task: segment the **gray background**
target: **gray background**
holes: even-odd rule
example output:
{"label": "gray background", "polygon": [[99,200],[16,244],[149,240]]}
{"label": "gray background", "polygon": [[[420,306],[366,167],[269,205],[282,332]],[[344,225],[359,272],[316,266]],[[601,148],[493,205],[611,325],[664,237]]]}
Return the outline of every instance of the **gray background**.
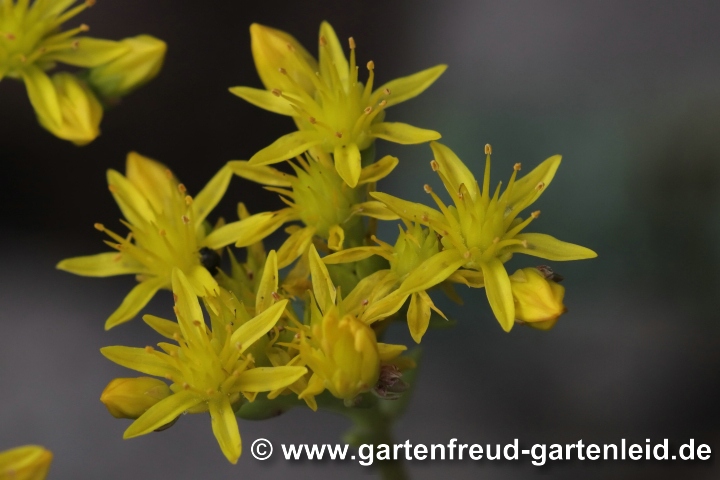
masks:
{"label": "gray background", "polygon": [[[617,1],[273,2],[196,2],[105,0],[79,18],[99,37],[118,38],[146,32],[167,40],[170,50],[162,76],[105,115],[102,137],[83,149],[58,141],[37,126],[22,85],[7,79],[0,84],[0,266],[0,450],[27,443],[43,444],[56,452],[50,479],[240,478],[363,478],[374,473],[351,462],[258,462],[249,455],[250,442],[262,436],[278,443],[336,442],[347,425],[342,418],[301,409],[267,422],[240,422],[245,452],[237,466],[228,465],[218,448],[205,415],[184,416],[171,430],[128,441],[120,438],[128,422],[113,419],[97,398],[112,377],[134,375],[104,359],[97,350],[109,344],[144,345],[156,339],[141,321],[103,332],[103,322],[133,284],[130,278],[91,280],[53,270],[61,258],[102,251],[102,235],[91,228],[96,220],[115,226],[119,213],[103,183],[106,168],[123,169],[126,151],[134,150],[164,161],[195,193],[226,160],[246,158],[292,128],[289,120],[258,110],[227,93],[227,86],[260,86],[250,55],[248,25],[259,22],[290,31],[313,52],[320,20],[329,19],[342,39],[354,35],[361,63],[373,58],[380,83],[443,62],[451,67],[423,96],[390,110],[387,118],[441,131],[445,142],[478,173],[482,167],[482,145],[493,143],[495,179],[505,179],[516,161],[528,169],[554,153],[565,156],[557,177],[537,205],[544,212],[534,228],[592,248],[601,256],[595,260],[554,265],[566,278],[568,312],[551,333],[518,328],[507,336],[493,319],[482,291],[465,290],[466,307],[447,305],[444,311],[460,322],[454,330],[432,331],[423,342],[424,364],[410,410],[398,426],[397,439],[414,443],[507,443],[518,437],[522,444],[584,441],[590,443],[670,439],[676,447],[690,438],[720,449],[719,391],[720,333],[717,310],[719,257],[718,184],[720,177],[720,6],[717,2]],[[466,478],[717,479],[717,461],[704,462],[560,462],[540,469],[523,462],[411,462],[412,478]],[[397,154],[402,162],[381,189],[424,202],[423,183],[442,188],[428,167],[429,147],[399,147],[380,143],[380,152]],[[280,207],[276,196],[236,178],[220,211],[231,219],[236,201],[245,201],[253,211]],[[170,316],[171,296],[164,291],[146,311]],[[515,258],[509,269],[537,264],[535,259]],[[401,328],[392,338],[411,341]]]}

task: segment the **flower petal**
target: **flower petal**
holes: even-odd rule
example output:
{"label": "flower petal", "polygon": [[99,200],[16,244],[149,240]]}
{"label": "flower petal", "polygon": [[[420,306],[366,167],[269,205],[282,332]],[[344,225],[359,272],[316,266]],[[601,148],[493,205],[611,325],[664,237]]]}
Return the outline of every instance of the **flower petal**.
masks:
{"label": "flower petal", "polygon": [[241,354],[261,337],[273,328],[284,312],[286,306],[289,300],[283,299],[273,305],[257,316],[243,324],[232,334],[231,341],[234,344],[240,344],[239,349]]}
{"label": "flower petal", "polygon": [[271,167],[262,165],[251,165],[248,161],[240,160],[228,162],[228,165],[234,174],[251,181],[265,185],[279,187],[291,187],[292,183],[290,180],[291,176],[285,173]]}
{"label": "flower petal", "polygon": [[327,268],[323,262],[314,246],[311,246],[309,254],[309,262],[314,294],[318,304],[323,313],[328,312],[335,304],[337,292],[335,287],[331,279]]}
{"label": "flower petal", "polygon": [[75,37],[76,47],[60,50],[45,57],[45,59],[80,67],[95,67],[109,62],[120,56],[128,51],[129,47],[120,42],[89,37]]}
{"label": "flower petal", "polygon": [[405,123],[397,122],[382,122],[371,125],[370,132],[372,136],[396,143],[405,145],[412,144],[419,144],[439,139],[441,136],[438,132],[413,126]]}
{"label": "flower petal", "polygon": [[217,399],[213,399],[208,403],[210,418],[211,416],[212,429],[220,447],[226,457],[232,464],[236,464],[241,454],[241,439],[237,421],[228,398],[226,395],[220,395]]}
{"label": "flower petal", "polygon": [[194,225],[197,230],[200,227],[207,216],[217,205],[223,197],[229,185],[233,172],[227,165],[221,168],[206,185],[193,199],[192,206],[194,214]]}
{"label": "flower petal", "polygon": [[239,247],[247,246],[255,243],[261,240],[281,226],[283,222],[274,214],[270,212],[265,212],[253,215],[245,219],[227,224],[215,230],[208,235],[203,242],[203,246],[216,250],[234,243]]}
{"label": "flower petal", "polygon": [[353,205],[352,210],[352,214],[385,220],[396,220],[400,217],[381,202],[377,201],[368,201]]}
{"label": "flower petal", "polygon": [[527,248],[521,245],[513,245],[506,250],[512,253],[517,252],[550,260],[557,261],[564,261],[588,259],[597,257],[597,253],[585,247],[578,245],[562,241],[549,235],[537,233],[523,233],[515,236],[515,239],[527,242]]}
{"label": "flower petal", "polygon": [[450,228],[447,223],[443,214],[434,208],[418,203],[407,201],[382,192],[370,192],[370,195],[385,204],[391,210],[397,214],[402,218],[433,228],[436,232],[448,231]]}
{"label": "flower petal", "polygon": [[331,251],[338,251],[342,249],[345,237],[345,233],[342,227],[338,225],[334,225],[330,227],[328,237],[327,243],[328,247]]}
{"label": "flower petal", "polygon": [[393,344],[377,343],[378,349],[379,357],[381,361],[388,361],[393,359],[399,356],[402,352],[407,350],[407,347],[403,345]]}
{"label": "flower petal", "polygon": [[429,325],[431,313],[430,305],[423,297],[428,295],[423,291],[411,294],[411,296],[407,313],[407,320],[410,333],[415,342],[419,344]]}
{"label": "flower petal", "polygon": [[24,81],[30,101],[38,117],[43,118],[50,124],[55,125],[58,129],[62,124],[62,114],[56,90],[54,84],[45,72],[36,66],[32,65],[24,69],[23,76]]}
{"label": "flower petal", "polygon": [[290,385],[307,373],[307,368],[298,366],[280,366],[278,367],[259,367],[246,370],[240,374],[234,384],[237,389],[244,392],[264,392],[286,387]]}
{"label": "flower petal", "polygon": [[142,281],[131,290],[124,299],[121,304],[110,316],[106,321],[105,328],[107,330],[134,318],[141,309],[150,301],[160,288],[167,287],[169,282],[166,278],[156,277]]}
{"label": "flower petal", "polygon": [[147,314],[142,317],[143,321],[159,334],[170,339],[174,339],[175,334],[181,335],[181,331],[177,322],[161,318],[150,314]]}
{"label": "flower petal", "polygon": [[510,280],[504,265],[500,260],[494,258],[486,263],[482,263],[482,268],[484,279],[486,293],[492,310],[503,329],[508,332],[512,329],[515,319],[515,310]]}
{"label": "flower petal", "polygon": [[134,152],[130,152],[127,156],[126,161],[126,178],[152,206],[155,212],[163,212],[167,200],[174,194],[173,189],[177,188],[179,182],[172,175],[167,167],[159,162]]}
{"label": "flower petal", "polygon": [[477,199],[480,196],[478,184],[473,174],[452,150],[446,146],[437,142],[430,143],[435,159],[440,167],[440,171],[451,184],[446,186],[451,192],[458,192],[461,184],[464,184],[470,193],[473,199]]}
{"label": "flower petal", "polygon": [[175,361],[168,355],[159,351],[133,347],[121,346],[108,346],[100,349],[101,353],[107,358],[113,362],[124,367],[146,374],[165,378],[166,375],[177,375],[179,371],[174,367]]}
{"label": "flower petal", "polygon": [[350,187],[355,188],[358,183],[362,169],[361,164],[361,155],[357,143],[351,143],[344,146],[336,146],[334,150],[334,160],[335,168],[340,176]]}
{"label": "flower petal", "polygon": [[129,426],[123,434],[123,439],[128,439],[149,433],[171,422],[184,412],[202,402],[202,399],[198,397],[196,393],[189,391],[183,390],[167,397],[156,404],[149,409]]}
{"label": "flower petal", "polygon": [[335,69],[342,85],[333,85],[332,91],[344,87],[347,83],[349,70],[349,66],[342,47],[333,28],[328,22],[324,21],[321,25],[320,30],[320,38],[325,40],[325,45],[320,45],[319,52],[320,74],[325,79],[332,79],[337,77],[332,74],[330,69]]}
{"label": "flower petal", "polygon": [[381,159],[362,169],[358,183],[358,184],[373,183],[378,181],[390,174],[399,163],[398,158],[390,155],[387,155]]}
{"label": "flower petal", "polygon": [[155,220],[155,215],[147,199],[137,187],[124,176],[115,170],[111,169],[107,171],[107,182],[112,195],[128,222],[134,225],[142,225],[146,222],[151,222]]}
{"label": "flower petal", "polygon": [[323,257],[322,260],[325,264],[340,264],[360,261],[375,255],[379,255],[387,258],[385,249],[378,246],[364,246],[362,247],[355,247],[346,249]]}
{"label": "flower petal", "polygon": [[432,256],[424,261],[411,272],[399,287],[398,291],[404,294],[409,294],[429,289],[445,280],[465,263],[466,259],[456,249],[442,251]]}
{"label": "flower petal", "polygon": [[[547,159],[526,175],[516,181],[513,187],[511,194],[508,199],[508,206],[511,208],[517,204],[521,204],[522,208],[526,208],[534,202],[550,184],[561,162],[562,157],[558,154]],[[537,188],[539,184],[543,184],[542,188]]]}
{"label": "flower petal", "polygon": [[260,314],[272,305],[275,301],[272,294],[277,292],[278,288],[278,273],[277,254],[275,250],[271,250],[268,255],[264,266],[262,275],[257,290],[255,305],[255,313]]}
{"label": "flower petal", "polygon": [[248,161],[255,165],[266,165],[276,163],[296,157],[306,151],[311,147],[321,142],[312,132],[301,131],[297,131],[281,137],[271,144],[258,152]]}
{"label": "flower petal", "polygon": [[183,338],[192,345],[201,345],[203,340],[201,337],[205,337],[205,324],[202,309],[195,290],[186,276],[180,269],[174,268],[172,274],[172,289],[174,297],[178,322]]}
{"label": "flower petal", "polygon": [[142,273],[142,266],[125,261],[121,253],[117,252],[110,252],[92,255],[76,257],[63,260],[57,264],[56,268],[78,275],[93,277],[105,277],[117,275]]}
{"label": "flower petal", "polygon": [[316,231],[315,227],[305,227],[296,230],[287,238],[278,251],[278,268],[282,269],[288,266],[308,250]]}
{"label": "flower petal", "polygon": [[[382,99],[387,100],[387,107],[406,101],[420,94],[435,82],[440,75],[446,70],[447,65],[441,64],[416,73],[408,76],[395,79],[379,87],[373,94],[369,103],[373,106]],[[386,89],[390,91],[390,96],[384,93]]]}
{"label": "flower petal", "polygon": [[231,93],[256,106],[274,113],[290,116],[296,115],[288,100],[284,98],[277,96],[268,90],[259,89],[248,87],[239,86],[228,89]]}

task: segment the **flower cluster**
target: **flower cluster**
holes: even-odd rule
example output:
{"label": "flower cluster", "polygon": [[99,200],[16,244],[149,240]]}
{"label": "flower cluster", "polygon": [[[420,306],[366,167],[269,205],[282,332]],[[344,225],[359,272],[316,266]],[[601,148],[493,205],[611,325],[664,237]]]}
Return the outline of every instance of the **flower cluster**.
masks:
{"label": "flower cluster", "polygon": [[[105,323],[108,329],[135,318],[159,290],[173,291],[175,321],[144,314],[143,321],[167,341],[144,347],[111,346],[101,350],[107,359],[151,377],[114,379],[100,397],[114,417],[134,419],[123,435],[130,438],[170,427],[181,414],[209,412],[217,441],[228,460],[236,463],[242,451],[237,418],[265,418],[294,405],[349,411],[366,407],[369,402],[392,402],[406,395],[416,364],[405,345],[383,343],[381,338],[391,322],[406,322],[412,339],[419,344],[433,322],[447,318],[431,298],[436,287],[458,301],[455,284],[485,289],[492,313],[506,332],[518,323],[549,330],[564,311],[562,279],[547,266],[524,268],[509,276],[505,265],[516,252],[558,262],[595,257],[591,250],[526,230],[540,212],[524,213],[550,184],[560,164],[560,156],[552,156],[521,178],[517,163],[505,188],[491,186],[491,148],[485,146],[485,167],[481,183],[449,148],[434,141],[441,137],[434,131],[385,120],[386,108],[419,95],[445,71],[443,64],[374,88],[374,63],[369,61],[365,84],[358,77],[355,40],[349,38],[349,61],[331,25],[320,25],[318,61],[287,33],[258,25],[251,26],[252,52],[264,88],[234,87],[230,91],[252,104],[293,118],[298,128],[246,160],[229,161],[194,198],[165,165],[131,152],[125,174],[109,170],[108,186],[123,214],[127,235],[96,224],[112,251],[61,261],[57,268],[85,276],[135,275],[138,282]],[[447,205],[427,184],[424,188],[438,208],[401,199],[377,190],[377,183],[392,173],[400,160],[389,155],[375,161],[374,142],[378,138],[404,144],[430,142],[434,158],[431,162],[453,204]],[[233,175],[260,184],[279,195],[286,207],[276,211],[251,214],[241,202],[237,221],[209,223],[207,217],[224,196]],[[378,238],[378,222],[399,222],[398,237],[385,241]],[[262,240],[282,227],[287,235],[277,249],[267,252]],[[376,413],[390,419],[401,408],[377,408]]]}
{"label": "flower cluster", "polygon": [[[5,77],[20,79],[25,83],[30,101],[42,126],[59,138],[81,145],[91,142],[100,134],[99,125],[103,115],[103,104],[112,103],[155,77],[161,69],[166,49],[164,42],[147,34],[116,41],[95,38],[82,35],[90,29],[86,23],[63,31],[63,25],[94,4],[96,0],[33,0],[3,0],[0,6],[0,81]],[[59,63],[81,68],[76,74],[64,71],[48,74]]]}

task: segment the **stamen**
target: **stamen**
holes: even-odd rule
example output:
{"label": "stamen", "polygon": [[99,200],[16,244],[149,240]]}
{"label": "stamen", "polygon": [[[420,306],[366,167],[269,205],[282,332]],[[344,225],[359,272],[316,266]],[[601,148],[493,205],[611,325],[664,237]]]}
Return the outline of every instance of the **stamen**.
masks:
{"label": "stamen", "polygon": [[105,228],[103,224],[101,223],[95,223],[94,226],[95,229],[99,231],[104,232]]}
{"label": "stamen", "polygon": [[338,138],[342,138],[343,135],[342,132],[336,132],[335,135]]}
{"label": "stamen", "polygon": [[112,193],[117,193],[118,190],[116,186],[111,184],[111,185],[108,186],[108,190]]}
{"label": "stamen", "polygon": [[516,171],[520,171],[521,169],[521,163],[515,163],[513,167],[514,170]]}
{"label": "stamen", "polygon": [[424,191],[429,194],[433,192],[432,188],[427,184],[426,183],[423,187]]}
{"label": "stamen", "polygon": [[389,88],[385,88],[383,91],[383,93],[387,96],[389,96],[391,94],[391,90]]}
{"label": "stamen", "polygon": [[177,185],[179,186],[177,187],[180,192],[180,193],[184,194],[188,191],[187,190],[183,183]]}
{"label": "stamen", "polygon": [[280,297],[278,293],[276,292],[272,292],[271,294],[273,298],[275,301],[279,301],[280,299]]}
{"label": "stamen", "polygon": [[368,70],[370,71],[374,70],[375,66],[374,61],[370,60],[372,61],[368,61],[366,65]]}
{"label": "stamen", "polygon": [[432,161],[431,159],[430,165],[433,171],[436,172],[438,171],[440,167],[438,163],[434,158]]}
{"label": "stamen", "polygon": [[287,72],[285,68],[279,67],[281,68],[278,68],[279,73],[281,73],[283,75],[287,75]]}
{"label": "stamen", "polygon": [[365,115],[369,115],[373,110],[374,109],[370,106],[369,106],[364,109],[364,113]]}
{"label": "stamen", "polygon": [[539,211],[541,210],[538,210],[531,213],[531,217],[534,219],[538,218],[541,212]]}
{"label": "stamen", "polygon": [[185,202],[187,206],[188,206],[192,205],[193,201],[193,198],[189,195],[188,194],[185,198]]}
{"label": "stamen", "polygon": [[319,38],[319,43],[321,47],[325,47],[327,44],[327,40],[324,35],[321,35]]}
{"label": "stamen", "polygon": [[165,229],[160,229],[158,232],[159,235],[161,236],[165,236],[166,234],[166,233]]}
{"label": "stamen", "polygon": [[183,223],[187,225],[188,224],[190,223],[190,220],[188,216],[183,214],[181,218]]}
{"label": "stamen", "polygon": [[168,169],[166,169],[165,172],[165,174],[168,179],[172,179],[173,177],[173,173]]}
{"label": "stamen", "polygon": [[492,148],[490,144],[486,144],[484,150],[486,155],[490,155],[492,152]]}
{"label": "stamen", "polygon": [[295,50],[294,46],[289,43],[286,45],[287,47],[290,52],[295,52]]}
{"label": "stamen", "polygon": [[276,88],[271,90],[271,93],[277,97],[281,97],[282,95],[282,91]]}
{"label": "stamen", "polygon": [[353,37],[349,37],[349,45],[350,49],[354,49],[356,48],[356,44]]}

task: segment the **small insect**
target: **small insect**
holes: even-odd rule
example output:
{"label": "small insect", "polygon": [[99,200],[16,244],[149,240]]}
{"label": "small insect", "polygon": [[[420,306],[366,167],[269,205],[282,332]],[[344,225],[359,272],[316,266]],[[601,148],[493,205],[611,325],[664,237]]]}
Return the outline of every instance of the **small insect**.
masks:
{"label": "small insect", "polygon": [[217,270],[218,270],[221,264],[221,259],[219,254],[214,250],[207,247],[203,247],[198,252],[200,256],[200,261],[203,267],[207,269],[213,276],[217,274]]}
{"label": "small insect", "polygon": [[536,267],[545,278],[545,279],[559,283],[565,278],[563,276],[553,271],[551,267],[546,265],[541,265]]}

